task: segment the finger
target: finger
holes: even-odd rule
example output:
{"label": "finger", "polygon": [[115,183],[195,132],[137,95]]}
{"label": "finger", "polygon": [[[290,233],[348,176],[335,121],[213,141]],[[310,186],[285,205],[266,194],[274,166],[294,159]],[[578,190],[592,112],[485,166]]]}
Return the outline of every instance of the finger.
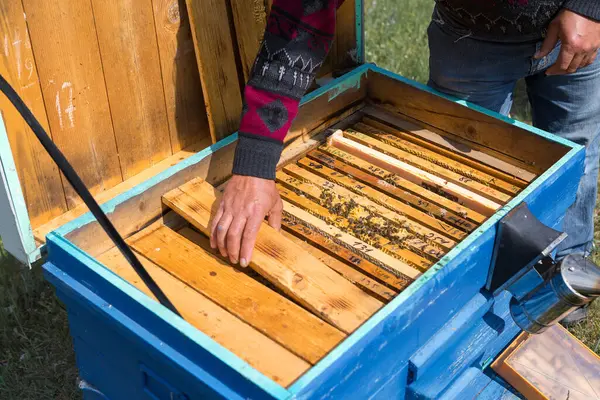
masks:
{"label": "finger", "polygon": [[217,245],[219,249],[222,256],[227,257],[226,237],[230,225],[233,220],[233,216],[229,213],[225,213],[217,226]]}
{"label": "finger", "polygon": [[586,54],[584,53],[579,53],[574,56],[574,57],[569,66],[567,70],[567,73],[574,73],[580,68],[583,66],[583,63],[586,58]]}
{"label": "finger", "polygon": [[555,64],[550,67],[546,72],[546,75],[558,75],[567,73],[569,67],[575,56],[575,53],[571,50],[569,46],[563,45],[560,52],[559,56]]}
{"label": "finger", "polygon": [[282,213],[282,202],[280,198],[276,206],[273,208],[269,214],[268,219],[268,224],[273,228],[279,231],[281,229]]}
{"label": "finger", "polygon": [[221,201],[219,208],[213,219],[211,226],[210,233],[211,231],[210,238],[210,245],[213,249],[217,248],[217,243],[216,232],[218,224],[221,219],[223,215],[224,209],[224,203]]}
{"label": "finger", "polygon": [[229,227],[227,234],[227,251],[231,264],[238,264],[241,242],[242,236],[247,220],[245,217],[237,217],[233,221]]}
{"label": "finger", "polygon": [[534,56],[535,60],[546,56],[556,47],[559,39],[559,24],[554,23],[549,26],[546,37],[544,40],[540,49]]}
{"label": "finger", "polygon": [[251,260],[253,251],[260,226],[262,222],[262,216],[254,214],[251,218],[247,220],[245,228],[242,237],[240,253],[240,266],[244,267],[248,266]]}
{"label": "finger", "polygon": [[585,61],[584,60],[585,64],[584,66],[588,66],[594,63],[596,60],[598,54],[598,50],[597,50],[592,53],[588,55]]}

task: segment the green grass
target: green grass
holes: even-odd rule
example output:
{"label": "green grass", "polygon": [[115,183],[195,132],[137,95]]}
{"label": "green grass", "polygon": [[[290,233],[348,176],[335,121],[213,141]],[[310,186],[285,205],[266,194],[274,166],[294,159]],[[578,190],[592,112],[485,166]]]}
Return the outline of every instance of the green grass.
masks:
{"label": "green grass", "polygon": [[[0,239],[0,400],[77,399],[81,397],[76,387],[77,374],[65,310],[54,294],[52,287],[43,280],[39,266],[31,270],[22,267],[4,252]],[[428,50],[426,30],[430,18],[433,1],[415,0],[367,0],[365,5],[366,13],[366,54],[368,60],[409,78],[425,83],[428,75]],[[600,301],[591,307],[591,317],[585,322],[573,328],[572,332],[592,349],[599,350],[597,345],[600,338]],[[530,121],[530,115],[523,85],[519,84],[517,91],[513,116],[525,121]],[[596,242],[600,244],[600,232],[596,232]],[[595,261],[600,263],[600,254],[594,254]]]}

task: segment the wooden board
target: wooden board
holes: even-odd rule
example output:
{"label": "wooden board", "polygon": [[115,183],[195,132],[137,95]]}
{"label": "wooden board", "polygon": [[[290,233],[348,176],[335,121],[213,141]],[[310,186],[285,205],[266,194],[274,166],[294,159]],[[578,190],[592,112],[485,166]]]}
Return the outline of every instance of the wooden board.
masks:
{"label": "wooden board", "polygon": [[370,295],[385,303],[393,299],[398,292],[388,288],[351,267],[345,263],[338,260],[332,256],[322,251],[292,234],[283,230],[282,235],[299,246],[329,267]]}
{"label": "wooden board", "polygon": [[194,42],[197,60],[213,143],[236,131],[238,127],[242,109],[242,96],[233,43],[233,39],[230,28],[227,2],[220,0],[186,0]]}
{"label": "wooden board", "polygon": [[163,226],[156,229],[146,229],[128,240],[134,249],[177,278],[186,283],[216,303],[305,360],[314,364],[345,337],[342,333],[308,312],[205,251],[200,247],[169,228]]}
{"label": "wooden board", "polygon": [[[288,386],[312,366],[276,342],[211,301],[206,297],[170,274],[149,260],[138,253],[139,258],[151,276],[171,301],[186,321],[241,358],[259,371],[283,386]],[[154,297],[149,289],[116,248],[101,255],[98,260],[113,272],[149,296]]]}
{"label": "wooden board", "polygon": [[231,9],[235,26],[236,37],[244,80],[246,83],[249,79],[249,75],[257,55],[259,51],[267,20],[267,15],[265,7],[265,0],[230,0]]}
{"label": "wooden board", "polygon": [[[8,153],[12,152],[20,182],[28,182],[22,188],[30,218],[31,225],[35,227],[59,215],[67,210],[67,206],[60,175],[58,169],[20,115],[4,95],[0,95],[0,111],[7,131],[11,149],[5,149]],[[0,73],[15,90],[36,117],[45,130],[50,134],[49,126],[36,65],[21,1],[2,1],[0,5],[0,55]]]}
{"label": "wooden board", "polygon": [[[379,177],[375,174],[368,173],[362,170],[340,161],[333,157],[319,150],[315,150],[307,154],[307,158],[326,165],[334,170],[352,177],[361,182],[379,190],[396,199],[400,200],[414,208],[419,209],[445,222],[463,230],[469,232],[475,229],[475,224],[455,213],[439,206],[427,199],[416,195],[403,188],[394,185],[381,178],[386,178],[384,171],[380,170]],[[365,170],[373,169],[372,165],[365,163]],[[347,153],[343,155],[354,160],[355,158]],[[413,184],[414,189],[422,189],[421,187]],[[430,194],[423,189],[425,196]],[[410,188],[410,182],[405,181]]]}
{"label": "wooden board", "polygon": [[[103,73],[103,67],[100,55],[91,1],[80,0],[60,0],[54,1],[24,0],[23,4],[29,30],[53,140],[75,167],[84,182],[94,195],[115,186],[123,180],[119,164],[119,157],[116,145]],[[72,208],[81,202],[71,187],[66,183],[64,187],[68,206]]]}
{"label": "wooden board", "polygon": [[321,233],[297,222],[287,214],[283,216],[283,227],[287,230],[313,246],[349,264],[362,271],[367,275],[372,277],[388,286],[400,291],[404,289],[411,283],[410,280],[404,279],[391,274],[371,262],[365,258],[338,244]]}
{"label": "wooden board", "polygon": [[110,106],[113,126],[119,153],[119,161],[124,180],[164,159],[172,154],[163,87],[161,77],[161,67],[158,49],[152,4],[151,0],[136,0],[131,2],[117,1],[92,0],[97,34]]}
{"label": "wooden board", "polygon": [[492,215],[501,205],[492,201],[451,182],[449,182],[437,176],[421,170],[385,154],[343,137],[342,132],[339,131],[331,136],[331,144],[341,149],[367,161],[375,165],[389,170],[416,184],[423,185],[430,187],[454,197],[463,204],[472,209],[485,215]]}
{"label": "wooden board", "polygon": [[492,369],[530,400],[566,399],[575,400],[587,400],[600,399],[600,358],[564,328],[558,324],[551,327],[546,331],[538,335],[521,334],[498,358],[492,365]]}
{"label": "wooden board", "polygon": [[[298,302],[346,333],[352,332],[381,307],[382,303],[374,299],[361,291],[293,243],[283,237],[264,222],[258,233],[256,244],[250,266],[268,280]],[[201,179],[196,179],[165,195],[164,203],[182,216],[205,234],[209,236],[210,220],[221,196],[216,189]]]}
{"label": "wooden board", "polygon": [[210,136],[201,85],[187,11],[184,3],[179,0],[152,0],[154,19],[162,73],[162,79],[171,144],[172,153],[176,153]]}

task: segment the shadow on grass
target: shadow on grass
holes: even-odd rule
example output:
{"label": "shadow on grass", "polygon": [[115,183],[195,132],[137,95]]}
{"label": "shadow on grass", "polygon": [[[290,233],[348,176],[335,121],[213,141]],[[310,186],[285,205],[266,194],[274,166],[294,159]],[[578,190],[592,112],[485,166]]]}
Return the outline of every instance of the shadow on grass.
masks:
{"label": "shadow on grass", "polygon": [[67,316],[63,306],[58,300],[51,285],[45,281],[42,275],[41,265],[37,265],[31,270],[22,265],[5,252],[0,241],[0,396],[2,400],[75,399],[82,398],[76,386],[77,372],[71,338],[69,334]]}

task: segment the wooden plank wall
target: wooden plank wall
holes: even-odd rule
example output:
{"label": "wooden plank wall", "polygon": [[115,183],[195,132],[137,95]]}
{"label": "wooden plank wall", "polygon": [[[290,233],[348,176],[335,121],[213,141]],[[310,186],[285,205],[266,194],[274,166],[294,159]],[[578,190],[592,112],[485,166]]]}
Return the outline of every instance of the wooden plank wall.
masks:
{"label": "wooden plank wall", "polygon": [[[93,192],[99,194],[140,173],[172,155],[201,141],[209,135],[204,102],[184,0],[130,0],[115,2],[95,0],[24,0],[0,2],[0,72],[14,86]],[[78,205],[80,201],[18,115],[4,97],[0,95],[0,109],[7,125],[11,146],[33,227],[41,225]]]}

